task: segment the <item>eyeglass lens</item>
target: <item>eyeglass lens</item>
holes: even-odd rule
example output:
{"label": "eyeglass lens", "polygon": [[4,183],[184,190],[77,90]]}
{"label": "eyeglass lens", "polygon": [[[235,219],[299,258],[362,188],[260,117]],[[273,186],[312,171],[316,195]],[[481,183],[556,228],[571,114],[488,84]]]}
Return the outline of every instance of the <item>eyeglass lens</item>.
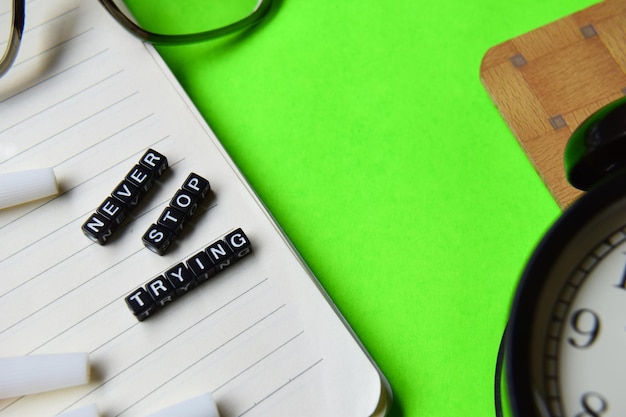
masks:
{"label": "eyeglass lens", "polygon": [[246,18],[256,10],[259,0],[113,0],[120,10],[125,11],[128,18],[143,29],[154,33],[166,35],[180,35],[205,32],[223,27]]}

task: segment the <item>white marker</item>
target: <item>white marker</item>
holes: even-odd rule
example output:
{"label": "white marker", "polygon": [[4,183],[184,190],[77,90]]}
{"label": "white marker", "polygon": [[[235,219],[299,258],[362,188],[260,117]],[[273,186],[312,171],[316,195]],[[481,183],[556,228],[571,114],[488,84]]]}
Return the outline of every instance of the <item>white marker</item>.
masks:
{"label": "white marker", "polygon": [[212,398],[211,394],[207,393],[200,396],[196,397],[190,399],[163,409],[147,416],[148,417],[219,417],[219,413],[216,405]]}
{"label": "white marker", "polygon": [[79,385],[86,384],[89,380],[90,372],[88,354],[84,353],[68,353],[68,354],[34,355],[19,357],[0,358],[0,398],[10,398]]}
{"label": "white marker", "polygon": [[0,174],[0,209],[17,205],[58,194],[58,189],[55,175],[52,168],[44,168]]}

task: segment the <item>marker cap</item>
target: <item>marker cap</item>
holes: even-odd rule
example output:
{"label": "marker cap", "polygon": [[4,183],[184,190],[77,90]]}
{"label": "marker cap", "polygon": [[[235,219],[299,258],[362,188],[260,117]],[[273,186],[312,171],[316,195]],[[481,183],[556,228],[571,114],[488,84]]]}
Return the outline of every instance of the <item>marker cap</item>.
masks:
{"label": "marker cap", "polygon": [[0,174],[0,209],[13,206],[54,195],[58,194],[58,189],[55,175],[52,168],[44,168]]}
{"label": "marker cap", "polygon": [[99,417],[99,413],[97,408],[95,404],[92,404],[72,410],[57,415],[57,417]]}
{"label": "marker cap", "polygon": [[68,354],[34,355],[19,357],[0,358],[0,398],[10,398],[79,385],[88,383],[90,372],[87,353],[68,353]]}
{"label": "marker cap", "polygon": [[210,393],[206,393],[197,397],[192,398],[177,404],[171,406],[151,414],[146,417],[182,417],[180,416],[189,417],[219,417],[219,413],[216,405]]}

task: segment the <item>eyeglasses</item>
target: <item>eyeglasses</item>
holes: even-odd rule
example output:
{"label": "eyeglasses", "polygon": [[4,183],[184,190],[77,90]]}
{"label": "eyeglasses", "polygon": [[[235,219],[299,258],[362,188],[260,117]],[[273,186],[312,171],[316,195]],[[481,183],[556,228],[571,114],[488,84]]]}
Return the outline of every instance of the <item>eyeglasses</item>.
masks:
{"label": "eyeglasses", "polygon": [[[98,0],[107,11],[128,31],[143,41],[160,45],[182,44],[199,42],[217,38],[243,29],[257,23],[265,17],[271,6],[273,0]],[[0,29],[6,32],[0,32],[0,52],[3,45],[5,50],[0,62],[0,78],[7,73],[16,59],[24,31],[26,0],[0,0]]]}

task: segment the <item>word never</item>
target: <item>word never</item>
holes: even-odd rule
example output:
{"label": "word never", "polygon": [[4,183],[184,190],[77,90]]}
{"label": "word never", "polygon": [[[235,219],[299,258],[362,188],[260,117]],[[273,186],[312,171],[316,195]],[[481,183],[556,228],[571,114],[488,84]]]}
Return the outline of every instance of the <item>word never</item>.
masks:
{"label": "word never", "polygon": [[126,218],[131,211],[137,206],[153,185],[155,180],[159,178],[168,167],[167,157],[149,148],[140,159],[138,163],[131,169],[122,181],[103,202],[82,226],[83,233],[92,240],[102,245],[106,244],[115,230]]}

